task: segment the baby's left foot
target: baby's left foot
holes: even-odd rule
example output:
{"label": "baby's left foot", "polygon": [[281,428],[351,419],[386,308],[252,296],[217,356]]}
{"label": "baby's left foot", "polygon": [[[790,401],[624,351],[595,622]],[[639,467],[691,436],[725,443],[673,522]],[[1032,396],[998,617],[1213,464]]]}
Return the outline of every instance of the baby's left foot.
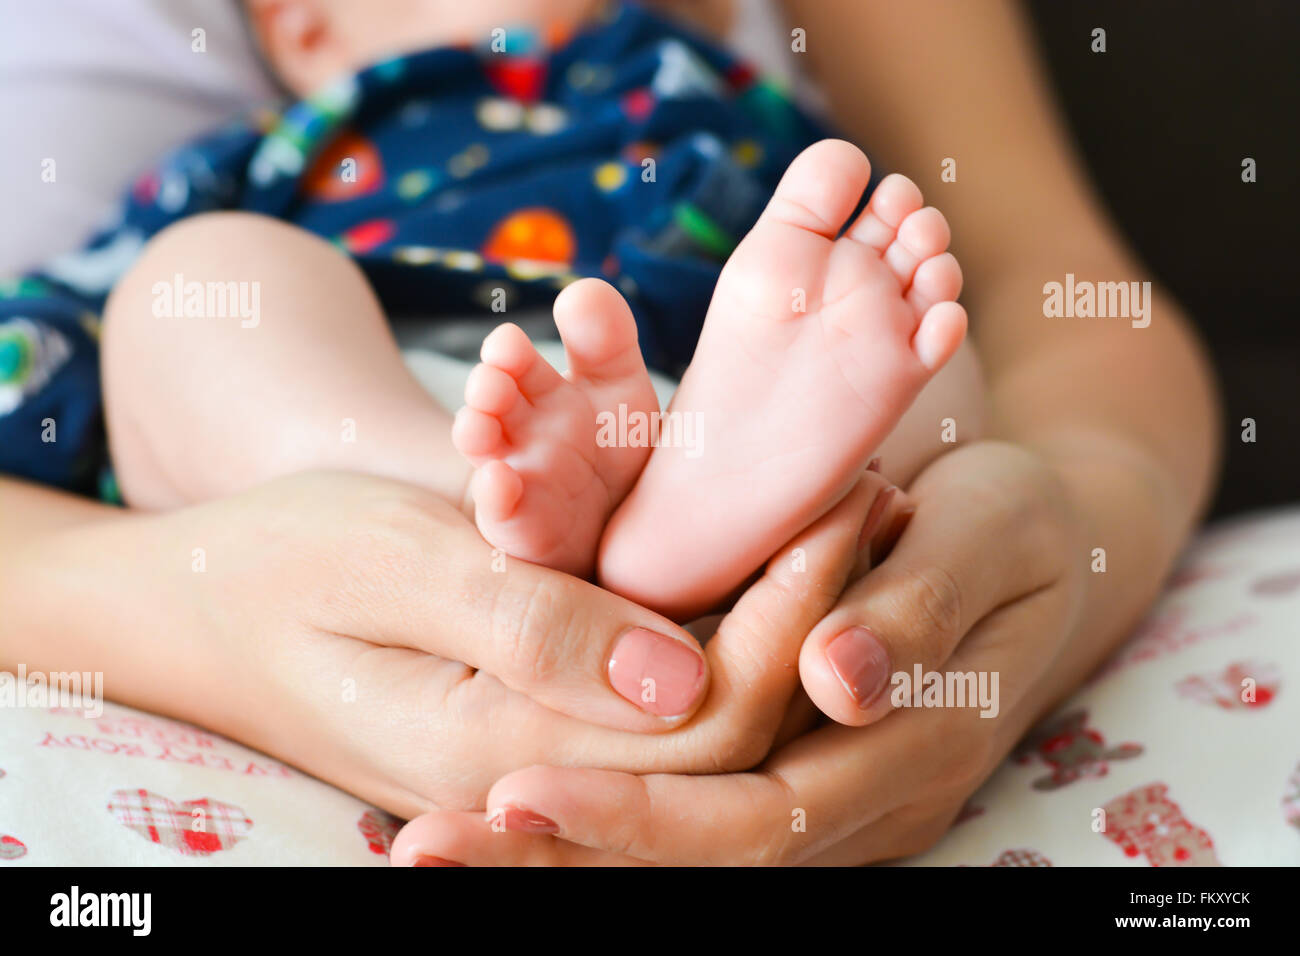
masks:
{"label": "baby's left foot", "polygon": [[513,556],[582,577],[591,576],[596,549],[607,518],[633,485],[651,449],[647,444],[601,443],[598,415],[648,417],[658,411],[658,401],[639,349],[635,321],[624,299],[609,285],[597,279],[583,279],[570,285],[558,295],[553,310],[570,368],[564,376],[550,366],[519,327],[509,323],[495,329],[482,344],[481,364],[472,371],[465,389],[466,406],[458,413],[452,435],[455,446],[477,468],[471,482],[476,522],[486,541]]}

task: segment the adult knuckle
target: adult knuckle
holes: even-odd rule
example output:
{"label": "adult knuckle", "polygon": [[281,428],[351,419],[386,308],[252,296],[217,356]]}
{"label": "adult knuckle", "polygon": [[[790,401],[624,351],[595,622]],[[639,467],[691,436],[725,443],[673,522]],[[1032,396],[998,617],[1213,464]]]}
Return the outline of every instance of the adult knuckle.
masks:
{"label": "adult knuckle", "polygon": [[445,516],[429,506],[429,502],[419,495],[398,491],[393,493],[384,493],[373,500],[369,509],[373,523],[385,531],[394,549],[406,554],[422,555],[428,553],[431,542],[436,540],[447,525]]}
{"label": "adult knuckle", "polygon": [[912,570],[906,577],[904,609],[917,631],[917,636],[928,653],[938,654],[940,647],[948,646],[960,636],[963,617],[963,600],[960,587],[953,574],[941,566],[932,564]]}
{"label": "adult knuckle", "polygon": [[773,818],[762,826],[755,838],[749,845],[748,864],[760,866],[780,866],[793,862],[796,848],[795,829],[792,815],[798,804],[797,796],[788,781],[777,773],[765,773],[760,775],[764,785],[774,787],[782,796],[773,803],[774,807],[788,807],[784,812],[777,812]]}
{"label": "adult knuckle", "polygon": [[750,770],[765,759],[770,749],[773,735],[751,727],[745,727],[732,732],[725,740],[719,741],[707,758],[710,773],[735,773]]}
{"label": "adult knuckle", "polygon": [[981,488],[985,500],[979,509],[986,515],[989,536],[1007,542],[1008,548],[1018,551],[1024,559],[1032,561],[1041,574],[1051,574],[1057,570],[1073,545],[1068,493],[1059,474],[1028,453],[1018,451],[1022,457],[1021,466],[1009,480]]}
{"label": "adult knuckle", "polygon": [[616,853],[639,859],[654,860],[658,854],[656,835],[658,829],[655,825],[657,809],[652,791],[641,781],[635,795],[631,797],[630,803],[611,825],[604,837],[608,848]]}
{"label": "adult knuckle", "polygon": [[498,593],[492,607],[490,631],[494,648],[493,656],[502,663],[508,673],[529,681],[544,682],[561,672],[563,640],[569,629],[565,602],[552,582],[539,575],[521,586],[504,587]]}
{"label": "adult knuckle", "polygon": [[[285,502],[267,526],[267,534],[282,539],[284,557],[309,560],[332,573],[323,577],[318,597],[323,606],[351,605],[353,611],[367,615],[400,613],[403,605],[411,603],[413,581],[450,581],[453,571],[435,545],[446,530],[446,518],[416,489],[407,490],[362,476],[315,472],[291,476],[262,486],[272,502]],[[318,518],[326,510],[339,519],[323,523]]]}
{"label": "adult knuckle", "polygon": [[[755,605],[747,615],[729,615],[718,624],[717,634],[732,650],[731,658],[736,678],[748,693],[756,693],[756,684],[775,670],[789,667],[790,663],[768,637],[772,634],[790,630],[791,609],[788,602],[794,601],[791,596],[778,592],[775,599],[763,605]],[[814,616],[806,626],[810,627],[818,619]]]}
{"label": "adult knuckle", "polygon": [[364,491],[354,502],[352,520],[341,526],[351,540],[343,542],[348,551],[383,575],[395,569],[427,566],[432,542],[437,540],[444,524],[440,516],[416,495],[385,488],[377,494]]}
{"label": "adult knuckle", "polygon": [[749,865],[758,866],[781,866],[789,862],[793,831],[788,820],[775,822],[758,836],[750,853]]}
{"label": "adult knuckle", "polygon": [[619,819],[613,824],[607,837],[609,848],[617,854],[643,860],[655,860],[657,855],[655,832],[653,826],[644,826],[644,821],[629,815]]}

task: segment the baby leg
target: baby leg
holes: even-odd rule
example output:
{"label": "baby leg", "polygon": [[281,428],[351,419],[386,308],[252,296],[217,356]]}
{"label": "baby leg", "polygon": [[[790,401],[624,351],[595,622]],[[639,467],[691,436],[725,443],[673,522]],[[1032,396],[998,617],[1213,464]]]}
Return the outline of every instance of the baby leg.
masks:
{"label": "baby leg", "polygon": [[290,225],[247,213],[217,213],[189,219],[160,233],[116,287],[105,309],[102,358],[107,423],[118,480],[126,501],[141,508],[166,509],[235,492],[279,475],[317,467],[361,471],[422,484],[461,506],[471,469],[450,445],[451,416],[436,404],[406,368],[379,304],[359,269],[332,245]]}

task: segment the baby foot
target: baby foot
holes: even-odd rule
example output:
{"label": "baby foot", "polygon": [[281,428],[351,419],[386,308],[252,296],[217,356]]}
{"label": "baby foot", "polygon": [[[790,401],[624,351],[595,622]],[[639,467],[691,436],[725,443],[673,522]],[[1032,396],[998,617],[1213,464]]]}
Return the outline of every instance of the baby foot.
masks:
{"label": "baby foot", "polygon": [[962,282],[957,260],[945,251],[950,231],[941,213],[922,207],[921,191],[907,178],[893,174],[882,181],[862,215],[842,237],[839,232],[867,186],[870,164],[856,146],[829,139],[807,149],[791,165],[759,222],[734,252],[720,277],[693,360],[668,412],[694,426],[697,446],[686,450],[663,443],[655,449],[634,489],[616,511],[601,542],[597,573],[603,586],[682,621],[713,608],[788,540],[835,504],[853,484],[875,450],[933,375],[950,359],[965,336],[966,312],[954,301]]}
{"label": "baby foot", "polygon": [[482,344],[481,363],[470,373],[465,392],[466,405],[457,415],[452,434],[454,445],[477,468],[471,482],[477,526],[488,542],[514,556],[583,577],[591,576],[598,540],[609,515],[627,493],[647,459],[650,447],[598,442],[598,417],[605,411],[616,417],[622,404],[630,415],[657,413],[659,404],[638,347],[635,321],[625,301],[611,286],[597,279],[583,279],[567,287],[555,300],[554,315],[565,349],[570,371],[562,376],[541,357],[520,327],[508,323],[494,330]]}

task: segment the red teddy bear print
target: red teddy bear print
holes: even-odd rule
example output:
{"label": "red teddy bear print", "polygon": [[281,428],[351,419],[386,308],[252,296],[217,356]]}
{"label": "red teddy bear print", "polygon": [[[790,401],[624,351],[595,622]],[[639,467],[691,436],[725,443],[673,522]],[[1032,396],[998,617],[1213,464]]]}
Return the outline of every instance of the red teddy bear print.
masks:
{"label": "red teddy bear print", "polygon": [[1102,735],[1097,731],[1088,727],[1086,709],[1069,713],[1058,720],[1032,732],[1015,751],[1015,758],[1020,764],[1028,763],[1036,755],[1051,767],[1051,773],[1034,781],[1034,789],[1044,791],[1054,790],[1086,777],[1102,777],[1108,773],[1108,761],[1130,759],[1141,755],[1144,749],[1136,743],[1125,743],[1108,748]]}
{"label": "red teddy bear print", "polygon": [[1107,803],[1104,808],[1105,820],[1103,835],[1117,844],[1130,857],[1145,855],[1152,866],[1220,866],[1211,837],[1206,831],[1187,820],[1178,804],[1167,797],[1168,787],[1162,783],[1153,783],[1130,791]]}

